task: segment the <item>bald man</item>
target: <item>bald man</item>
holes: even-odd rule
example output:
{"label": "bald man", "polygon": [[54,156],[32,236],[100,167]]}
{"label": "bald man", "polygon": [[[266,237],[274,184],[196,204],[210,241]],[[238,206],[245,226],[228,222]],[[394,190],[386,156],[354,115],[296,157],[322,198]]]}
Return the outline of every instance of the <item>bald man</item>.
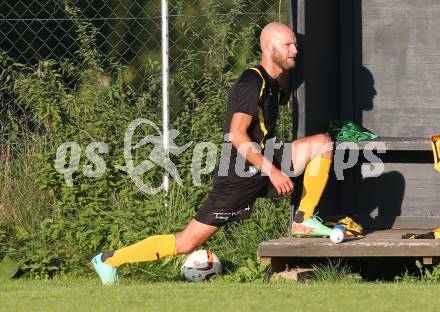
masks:
{"label": "bald man", "polygon": [[[295,217],[291,231],[296,236],[314,235],[324,226],[312,216],[325,187],[332,158],[332,143],[329,136],[321,134],[296,140],[290,145],[269,152],[268,140],[274,138],[279,105],[283,105],[288,102],[290,95],[289,71],[294,68],[297,49],[295,33],[287,26],[280,23],[270,23],[263,28],[260,37],[262,59],[258,66],[245,70],[233,85],[229,95],[227,111],[224,127],[225,136],[232,144],[231,156],[227,159],[222,158],[214,176],[213,190],[209,194],[207,203],[196,214],[183,231],[173,234],[151,236],[137,243],[115,251],[109,251],[99,254],[92,259],[92,263],[101,280],[104,285],[112,285],[118,282],[117,269],[122,264],[156,260],[168,256],[190,253],[216,233],[219,227],[233,221],[247,219],[251,214],[257,197],[285,196],[291,193],[294,186],[291,178],[283,171],[304,172],[303,192],[300,205]],[[282,168],[281,163],[286,147],[291,158],[287,160],[291,168]]]}

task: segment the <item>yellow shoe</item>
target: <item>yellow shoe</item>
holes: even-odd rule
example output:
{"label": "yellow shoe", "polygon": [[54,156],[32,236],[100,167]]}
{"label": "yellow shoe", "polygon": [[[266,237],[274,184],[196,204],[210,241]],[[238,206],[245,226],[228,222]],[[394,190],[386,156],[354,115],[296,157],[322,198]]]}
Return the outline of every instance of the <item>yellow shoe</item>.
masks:
{"label": "yellow shoe", "polygon": [[334,226],[338,224],[344,226],[346,229],[346,236],[349,237],[363,237],[364,232],[362,226],[356,222],[351,218],[347,216],[347,217],[339,219],[340,220],[334,220],[325,222],[325,225],[330,226]]}

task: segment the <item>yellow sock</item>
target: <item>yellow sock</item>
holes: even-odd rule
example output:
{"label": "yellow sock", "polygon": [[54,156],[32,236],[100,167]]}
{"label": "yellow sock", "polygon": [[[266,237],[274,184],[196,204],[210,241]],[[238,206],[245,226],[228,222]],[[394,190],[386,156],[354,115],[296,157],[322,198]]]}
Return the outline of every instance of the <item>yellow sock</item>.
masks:
{"label": "yellow sock", "polygon": [[151,236],[139,242],[115,251],[113,255],[104,261],[107,264],[117,267],[123,264],[157,260],[164,257],[176,255],[176,240],[174,234],[170,234],[168,235],[163,235]]}
{"label": "yellow sock", "polygon": [[306,220],[313,215],[315,209],[318,204],[321,197],[324,191],[329,175],[329,171],[331,167],[332,161],[331,159],[321,157],[317,157],[312,159],[306,167],[304,174],[303,189],[300,204],[298,210],[304,212],[304,220]]}

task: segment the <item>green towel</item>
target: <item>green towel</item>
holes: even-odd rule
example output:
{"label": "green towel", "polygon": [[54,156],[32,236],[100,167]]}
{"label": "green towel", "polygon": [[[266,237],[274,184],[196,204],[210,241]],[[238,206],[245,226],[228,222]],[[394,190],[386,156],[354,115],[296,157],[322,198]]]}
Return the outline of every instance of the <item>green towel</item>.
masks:
{"label": "green towel", "polygon": [[331,120],[329,123],[328,132],[335,140],[342,141],[347,141],[356,142],[366,140],[370,140],[378,138],[378,136],[371,132],[364,129],[358,125],[351,121],[347,121]]}

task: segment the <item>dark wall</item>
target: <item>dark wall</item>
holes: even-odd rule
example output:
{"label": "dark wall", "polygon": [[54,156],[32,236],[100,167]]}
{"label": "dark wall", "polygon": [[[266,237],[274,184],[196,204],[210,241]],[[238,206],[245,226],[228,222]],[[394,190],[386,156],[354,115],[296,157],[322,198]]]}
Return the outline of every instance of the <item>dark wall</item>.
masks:
{"label": "dark wall", "polygon": [[306,134],[313,134],[325,131],[329,120],[339,118],[339,103],[340,99],[339,80],[339,23],[338,0],[314,0],[305,2],[305,22],[304,61],[304,70],[305,87],[306,105],[305,109],[306,115],[305,123],[306,127]]}

